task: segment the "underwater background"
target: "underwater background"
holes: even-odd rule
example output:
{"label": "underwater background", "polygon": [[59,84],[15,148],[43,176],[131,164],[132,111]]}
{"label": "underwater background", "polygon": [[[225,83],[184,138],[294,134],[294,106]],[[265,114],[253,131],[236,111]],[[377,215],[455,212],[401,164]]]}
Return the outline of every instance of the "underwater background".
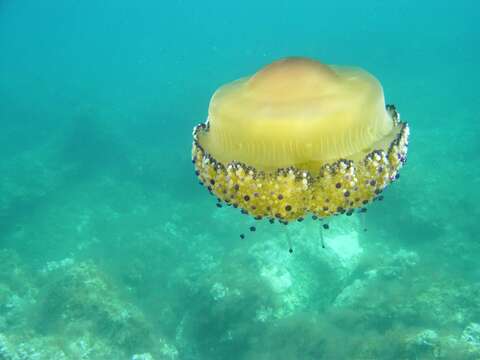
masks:
{"label": "underwater background", "polygon": [[[86,359],[179,360],[207,359],[301,359],[480,359],[480,163],[479,58],[480,52],[479,1],[394,1],[240,1],[65,1],[0,0],[0,360]],[[399,180],[385,190],[385,199],[370,204],[364,225],[358,216],[328,218],[330,230],[324,232],[326,248],[319,247],[319,223],[310,220],[285,226],[254,221],[231,208],[216,208],[214,199],[197,182],[190,159],[193,126],[206,120],[209,98],[220,85],[252,73],[269,62],[290,55],[310,56],[329,64],[358,65],[375,75],[384,87],[386,102],[394,104],[411,128],[409,158]],[[288,253],[287,232],[296,251]],[[258,228],[254,234],[247,230],[253,223]]]}

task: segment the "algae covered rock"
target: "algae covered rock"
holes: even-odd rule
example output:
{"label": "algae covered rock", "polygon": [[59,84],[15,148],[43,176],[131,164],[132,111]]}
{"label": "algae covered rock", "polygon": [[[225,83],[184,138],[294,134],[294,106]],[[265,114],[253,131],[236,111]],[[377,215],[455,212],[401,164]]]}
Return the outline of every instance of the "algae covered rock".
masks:
{"label": "algae covered rock", "polygon": [[470,352],[478,354],[479,357],[480,355],[480,324],[478,323],[470,323],[465,329],[462,333],[461,338],[464,342],[468,344]]}
{"label": "algae covered rock", "polygon": [[39,305],[39,316],[37,320],[37,328],[40,332],[53,331],[60,328],[69,333],[82,333],[86,331],[92,332],[108,343],[122,347],[129,351],[140,349],[148,344],[150,340],[150,329],[141,311],[129,302],[122,295],[111,280],[93,264],[89,262],[82,262],[51,271],[45,279],[45,285],[42,290]]}

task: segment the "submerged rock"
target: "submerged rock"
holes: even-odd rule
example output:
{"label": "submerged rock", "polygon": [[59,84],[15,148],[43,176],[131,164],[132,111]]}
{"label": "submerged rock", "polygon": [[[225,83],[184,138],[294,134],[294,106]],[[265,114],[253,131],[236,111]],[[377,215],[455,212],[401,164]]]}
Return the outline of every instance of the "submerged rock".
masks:
{"label": "submerged rock", "polygon": [[470,323],[465,329],[462,333],[461,338],[464,342],[468,344],[472,352],[477,352],[480,356],[480,324],[478,323]]}
{"label": "submerged rock", "polygon": [[418,333],[409,339],[407,341],[407,350],[410,355],[414,358],[428,359],[432,358],[436,359],[440,358],[441,351],[440,340],[439,336],[435,331],[430,329],[426,329]]}
{"label": "submerged rock", "polygon": [[154,360],[153,356],[149,353],[145,353],[143,354],[134,354],[131,358],[131,360]]}
{"label": "submerged rock", "polygon": [[[72,263],[68,265],[59,267],[53,267],[44,280],[45,284],[41,294],[41,298],[37,306],[38,310],[37,329],[42,332],[51,332],[60,327],[65,334],[71,334],[88,332],[94,334],[111,345],[121,347],[128,351],[147,346],[150,340],[149,334],[150,328],[141,311],[135,306],[123,298],[111,280],[94,265],[88,262]],[[71,345],[78,350],[90,342],[84,339]]]}

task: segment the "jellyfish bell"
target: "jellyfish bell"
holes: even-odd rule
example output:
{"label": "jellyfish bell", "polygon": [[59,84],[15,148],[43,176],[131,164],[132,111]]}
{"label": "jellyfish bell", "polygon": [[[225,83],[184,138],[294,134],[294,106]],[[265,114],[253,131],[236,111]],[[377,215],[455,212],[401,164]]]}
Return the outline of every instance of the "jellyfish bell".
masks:
{"label": "jellyfish bell", "polygon": [[350,214],[355,208],[361,208],[376,197],[395,178],[406,159],[409,132],[407,124],[401,121],[395,107],[385,104],[383,90],[377,79],[364,70],[357,68],[325,65],[315,60],[304,58],[285,58],[266,66],[250,77],[243,78],[224,85],[215,92],[210,102],[207,122],[194,127],[192,158],[199,179],[217,198],[242,210],[256,218],[276,218],[284,222],[301,218],[308,212],[321,219],[340,213]]}

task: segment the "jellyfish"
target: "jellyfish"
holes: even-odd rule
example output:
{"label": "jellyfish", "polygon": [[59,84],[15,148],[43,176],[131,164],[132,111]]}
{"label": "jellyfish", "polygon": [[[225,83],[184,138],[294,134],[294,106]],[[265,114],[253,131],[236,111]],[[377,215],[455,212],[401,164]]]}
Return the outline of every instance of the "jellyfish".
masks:
{"label": "jellyfish", "polygon": [[298,57],[289,57],[274,62],[262,68],[252,76],[242,78],[222,86],[212,95],[206,122],[196,126],[193,131],[192,161],[199,180],[220,202],[236,208],[258,220],[267,218],[272,222],[276,220],[285,224],[293,220],[301,221],[308,214],[320,220],[341,214],[351,215],[355,211],[364,212],[366,205],[376,199],[383,198],[380,194],[384,188],[399,177],[399,171],[406,161],[409,132],[408,123],[402,122],[394,105],[385,105],[382,86],[376,78],[361,68],[327,65],[313,59]]}

